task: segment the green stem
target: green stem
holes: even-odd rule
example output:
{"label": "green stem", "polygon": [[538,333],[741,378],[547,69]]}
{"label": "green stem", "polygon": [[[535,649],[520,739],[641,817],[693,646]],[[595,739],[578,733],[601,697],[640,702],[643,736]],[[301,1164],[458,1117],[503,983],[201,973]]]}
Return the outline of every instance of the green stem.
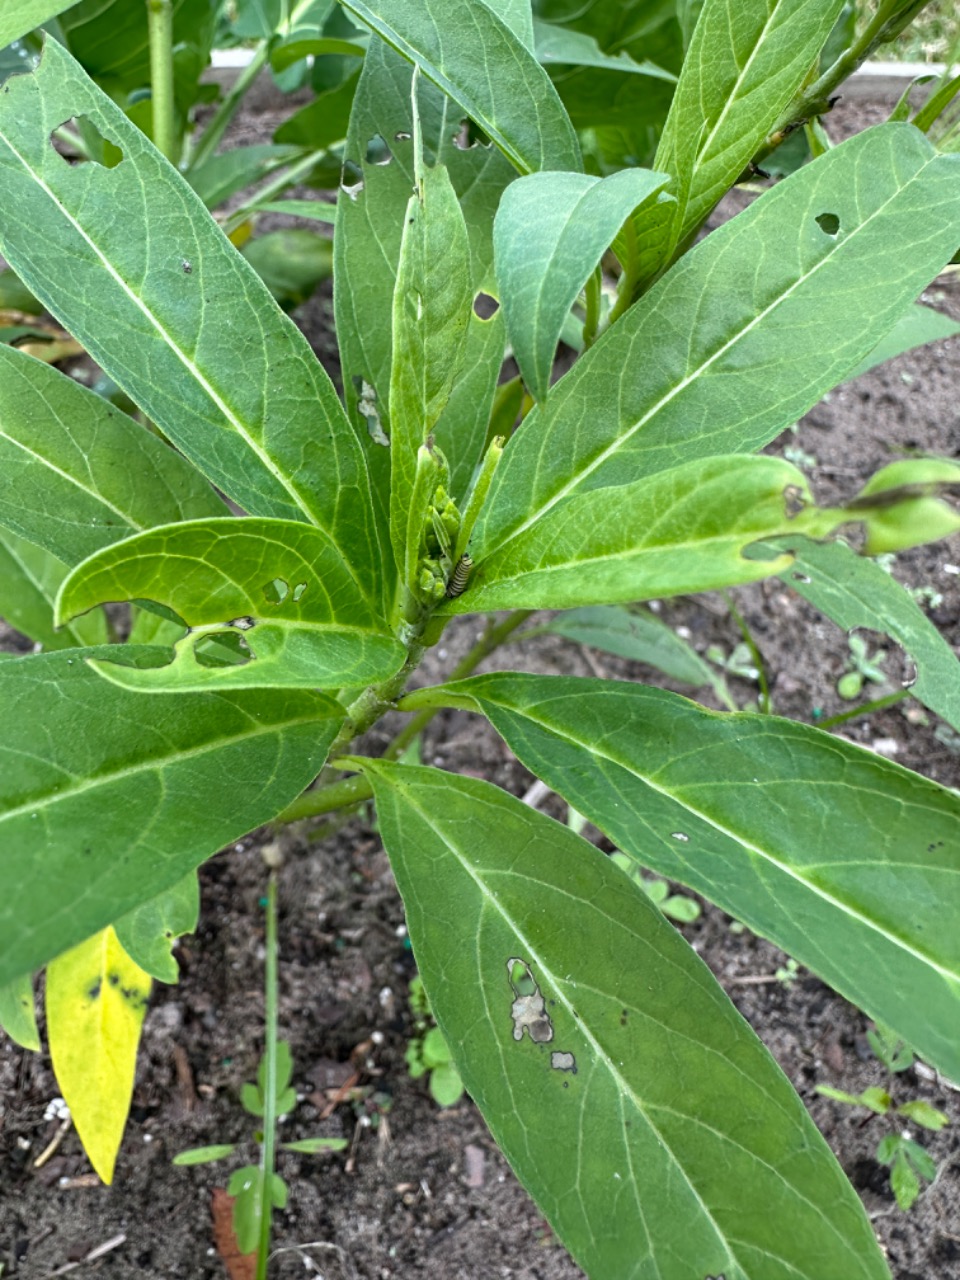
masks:
{"label": "green stem", "polygon": [[768,683],[764,661],[748,625],[736,606],[732,598],[727,592],[723,592],[728,608],[740,631],[744,642],[749,650],[757,669],[760,692],[759,706],[762,714],[771,714],[771,703]]}
{"label": "green stem", "polygon": [[585,289],[585,318],[582,332],[585,349],[589,349],[598,336],[602,287],[602,279],[601,268],[599,264],[587,281]]}
{"label": "green stem", "polygon": [[225,96],[208,123],[199,142],[192,153],[188,167],[190,171],[195,170],[213,155],[248,90],[268,60],[270,44],[264,39],[254,50],[250,63],[238,75],[231,89]]}
{"label": "green stem", "polygon": [[172,164],[178,163],[180,148],[176,130],[175,115],[173,62],[173,0],[148,0],[148,24],[150,60],[153,143]]}
{"label": "green stem", "polygon": [[240,225],[263,204],[270,200],[277,194],[293,184],[303,175],[310,172],[325,154],[326,150],[317,150],[307,154],[292,164],[282,163],[278,167],[281,172],[275,172],[269,181],[253,195],[247,203],[233,212],[223,225],[224,232],[228,235]]}
{"label": "green stem", "polygon": [[256,1280],[266,1280],[272,1221],[272,1182],[274,1173],[276,1128],[278,997],[277,897],[276,874],[271,871],[267,888],[265,954],[265,1023],[263,1135],[260,1164],[261,1173],[260,1234],[257,1255]]}
{"label": "green stem", "polygon": [[356,775],[302,794],[295,800],[273,821],[277,824],[286,824],[353,806],[371,798],[373,788],[363,775]]}
{"label": "green stem", "polygon": [[881,710],[898,703],[911,696],[910,691],[905,689],[861,705],[842,713],[836,715],[818,723],[816,727],[826,730],[856,718]]}

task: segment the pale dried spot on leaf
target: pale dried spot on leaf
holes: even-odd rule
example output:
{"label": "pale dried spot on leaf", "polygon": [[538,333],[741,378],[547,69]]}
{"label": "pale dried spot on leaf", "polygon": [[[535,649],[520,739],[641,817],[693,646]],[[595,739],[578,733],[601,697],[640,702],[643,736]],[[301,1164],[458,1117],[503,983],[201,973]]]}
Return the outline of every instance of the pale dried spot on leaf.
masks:
{"label": "pale dried spot on leaf", "polygon": [[534,1043],[547,1043],[553,1039],[554,1030],[546,1008],[544,999],[527,963],[518,957],[507,960],[508,977],[515,997],[511,1007],[511,1016],[514,1027],[513,1036],[516,1041],[522,1040],[526,1030]]}

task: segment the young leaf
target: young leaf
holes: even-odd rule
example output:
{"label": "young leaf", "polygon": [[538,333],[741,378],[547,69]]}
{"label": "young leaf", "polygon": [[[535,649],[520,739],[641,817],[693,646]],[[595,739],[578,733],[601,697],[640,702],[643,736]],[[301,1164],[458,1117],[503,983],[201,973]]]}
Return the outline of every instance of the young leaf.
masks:
{"label": "young leaf", "polygon": [[349,1145],[348,1140],[340,1138],[315,1137],[307,1139],[281,1143],[280,1145],[283,1150],[310,1154],[316,1154],[326,1150],[335,1151],[343,1150]]}
{"label": "young leaf", "polygon": [[[301,522],[249,518],[186,522],[151,530],[102,550],[75,569],[59,591],[58,618],[63,621],[111,598],[150,599],[171,609],[190,629],[177,645],[173,662],[167,667],[126,666],[121,652],[97,666],[102,675],[125,687],[155,690],[192,690],[265,687],[335,688],[388,677],[403,663],[403,649],[364,600],[351,569],[324,531]],[[234,665],[204,665],[204,642],[227,636],[243,641]]]}
{"label": "young leaf", "polygon": [[909,1211],[920,1194],[920,1183],[917,1175],[902,1149],[898,1149],[893,1157],[890,1176],[890,1182],[899,1208],[904,1211]]}
{"label": "young leaf", "polygon": [[25,974],[20,977],[0,987],[0,1029],[12,1040],[23,1048],[36,1052],[40,1051],[40,1042],[37,1027],[31,974]]}
{"label": "young leaf", "polygon": [[229,512],[208,483],[179,454],[110,403],[52,367],[5,346],[0,346],[0,523],[71,565],[118,539],[156,525],[205,516],[225,516]]}
{"label": "young leaf", "polygon": [[519,1175],[579,1263],[593,1276],[648,1275],[674,1280],[724,1273],[729,1277],[789,1275],[796,1280],[880,1280],[888,1274],[859,1201],[793,1090],[699,959],[635,884],[582,838],[489,784],[432,770],[364,761],[375,792],[382,835],[402,893],[414,952],[435,1014],[469,1092]]}
{"label": "young leaf", "polygon": [[179,970],[172,948],[177,938],[196,929],[200,906],[199,885],[196,873],[192,871],[169,889],[119,919],[114,926],[118,940],[130,958],[156,980],[174,985],[179,979]]}
{"label": "young leaf", "polygon": [[0,616],[35,643],[48,650],[63,649],[84,644],[102,644],[107,642],[106,620],[102,611],[98,610],[57,630],[54,623],[54,601],[58,590],[68,571],[67,566],[53,554],[17,535],[9,529],[0,527]]}
{"label": "young leaf", "polygon": [[[317,775],[341,721],[342,707],[314,691],[259,691],[146,698],[106,683],[87,666],[85,657],[125,657],[124,647],[105,647],[15,658],[0,665],[0,852],[0,985],[36,968],[167,889],[220,848],[273,817]],[[164,661],[166,650],[140,648],[142,661]]]}
{"label": "young leaf", "polygon": [[258,1166],[249,1165],[235,1171],[230,1177],[227,1188],[228,1193],[234,1200],[233,1225],[240,1254],[250,1254],[256,1249],[259,1237],[261,1219],[260,1213],[263,1172]]}
{"label": "young leaf", "polygon": [[548,76],[513,30],[482,0],[446,0],[441,21],[434,14],[430,5],[397,0],[341,0],[345,8],[359,18],[404,57],[420,66],[423,73],[472,118],[521,173],[547,169],[580,170],[581,158],[576,133]]}
{"label": "young leaf", "polygon": [[173,1157],[172,1163],[176,1166],[189,1166],[213,1162],[230,1156],[236,1149],[236,1144],[215,1144],[213,1145],[185,1150]]}
{"label": "young leaf", "polygon": [[557,344],[567,312],[631,212],[662,190],[669,177],[642,169],[627,169],[603,179],[578,173],[535,173],[510,184],[504,192],[493,227],[497,278],[501,291],[507,330],[521,374],[536,400],[546,399]]}
{"label": "young leaf", "polygon": [[[475,559],[485,556],[574,492],[621,485],[700,457],[753,450],[765,444],[810,407],[876,345],[956,249],[951,211],[960,195],[960,156],[938,156],[922,135],[908,125],[888,125],[857,135],[782,182],[692,250],[597,342],[552,390],[545,408],[529,415],[507,446],[471,550]],[[829,235],[815,219],[828,211],[839,217],[839,232]],[[666,334],[683,334],[683,341],[665,341]]]}
{"label": "young leaf", "polygon": [[[0,214],[0,249],[33,291],[175,444],[211,480],[249,513],[315,522],[327,531],[375,598],[379,557],[363,456],[330,381],[297,328],[281,314],[251,267],[237,254],[186,183],[112,101],[91,83],[59,43],[48,39],[37,71],[10,79],[0,100],[0,166],[6,194]],[[94,162],[72,168],[50,144],[49,131],[79,116],[121,149],[123,159],[110,170]]]}
{"label": "young leaf", "polygon": [[818,543],[805,538],[787,538],[753,548],[750,554],[776,555],[789,552],[795,558],[789,568],[780,571],[781,580],[847,632],[863,627],[886,634],[899,643],[916,665],[916,679],[910,687],[910,693],[960,732],[960,666],[952,648],[903,587],[874,561],[859,556],[841,541]]}
{"label": "young leaf", "polygon": [[960,1078],[960,1046],[953,1032],[960,1010],[960,935],[942,927],[943,904],[954,900],[958,873],[956,834],[960,800],[954,793],[876,755],[802,724],[763,715],[714,713],[664,690],[611,681],[498,674],[474,678],[406,700],[405,706],[424,705],[424,699],[481,709],[523,763],[641,864],[694,889],[796,958],[869,1014],[881,1019],[951,1078]]}
{"label": "young leaf", "polygon": [[901,1104],[897,1108],[897,1113],[924,1128],[936,1132],[950,1124],[950,1118],[944,1113],[923,1100],[918,1099]]}
{"label": "young leaf", "polygon": [[152,981],[127,955],[110,926],[87,940],[56,958],[47,966],[45,998],[48,1037],[55,1075],[91,1164],[105,1184],[111,1183],[133,1091],[137,1048]]}
{"label": "young leaf", "polygon": [[842,8],[843,0],[738,0],[734,11],[729,0],[706,0],[693,34],[653,167],[678,175],[674,243],[680,242],[705,219],[715,203],[735,182],[808,75]]}

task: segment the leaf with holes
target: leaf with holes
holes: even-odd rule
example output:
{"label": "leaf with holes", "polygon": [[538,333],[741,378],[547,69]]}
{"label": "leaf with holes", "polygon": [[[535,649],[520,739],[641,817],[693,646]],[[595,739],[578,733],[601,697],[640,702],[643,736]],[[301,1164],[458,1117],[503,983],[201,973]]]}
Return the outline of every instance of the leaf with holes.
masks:
{"label": "leaf with holes", "polygon": [[300,522],[250,518],[186,522],[154,529],[104,549],[78,566],[63,585],[57,601],[58,621],[65,621],[104,601],[141,599],[158,603],[184,622],[188,632],[177,644],[173,661],[166,667],[125,666],[122,657],[94,663],[99,673],[128,688],[175,691],[275,687],[339,688],[389,677],[401,666],[405,652],[365,601],[351,569],[324,531]]}
{"label": "leaf with holes", "polygon": [[433,1011],[469,1091],[517,1172],[572,1253],[590,1275],[684,1280],[723,1272],[729,1280],[789,1274],[796,1280],[884,1280],[888,1273],[859,1200],[788,1082],[703,964],[637,885],[584,839],[489,784],[428,769],[359,761],[373,783],[380,829],[404,902],[414,952]]}
{"label": "leaf with holes", "polygon": [[344,7],[412,63],[466,112],[521,173],[547,169],[580,170],[581,158],[576,133],[546,73],[515,31],[483,0],[446,0],[435,12],[431,3],[412,4],[405,0],[342,0]]}
{"label": "leaf with holes", "polygon": [[[471,550],[475,557],[488,555],[573,493],[621,485],[699,457],[755,450],[807,410],[883,337],[956,249],[952,213],[960,194],[960,157],[939,155],[912,126],[893,124],[859,134],[792,175],[698,245],[616,323],[553,389],[545,407],[530,414],[508,445]],[[830,212],[841,224],[834,236],[816,221]]]}
{"label": "leaf with holes", "polygon": [[[0,168],[6,193],[0,213],[0,250],[28,285],[171,440],[214,483],[250,514],[306,520],[324,528],[354,568],[368,598],[377,599],[379,554],[363,456],[331,384],[302,335],[279,311],[261,281],[224,237],[196,195],[110,99],[98,90],[57,42],[48,39],[37,71],[10,79],[0,100]],[[50,133],[70,118],[81,118],[120,148],[122,160],[110,170],[94,163],[71,167],[50,144]]]}
{"label": "leaf with holes", "polygon": [[216,851],[275,816],[317,775],[343,717],[343,708],[327,696],[310,691],[263,690],[145,697],[107,683],[87,666],[86,658],[163,663],[170,655],[166,649],[144,647],[106,646],[15,658],[0,665],[0,873],[0,985],[34,969],[168,889]]}
{"label": "leaf with holes", "polygon": [[519,759],[639,863],[693,888],[793,956],[898,1034],[952,1078],[960,1077],[960,1050],[954,1030],[960,1017],[960,937],[943,926],[943,904],[955,900],[960,873],[957,838],[960,801],[955,794],[870,752],[804,725],[768,716],[713,713],[664,690],[600,680],[494,673],[414,696],[406,705],[462,705],[485,713]]}

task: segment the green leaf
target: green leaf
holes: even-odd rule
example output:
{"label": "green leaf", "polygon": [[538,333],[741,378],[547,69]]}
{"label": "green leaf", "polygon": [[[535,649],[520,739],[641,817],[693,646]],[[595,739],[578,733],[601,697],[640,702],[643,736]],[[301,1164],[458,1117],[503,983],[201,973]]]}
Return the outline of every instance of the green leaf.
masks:
{"label": "green leaf", "polygon": [[106,617],[99,610],[59,630],[55,629],[53,604],[58,588],[68,572],[67,566],[50,553],[0,526],[0,617],[35,643],[49,650],[69,648],[77,645],[107,643]]}
{"label": "green leaf", "polygon": [[46,969],[45,1000],[48,1039],[56,1079],[86,1153],[102,1182],[111,1183],[132,1097],[140,1033],[152,985],[150,978],[127,956],[110,926],[53,960]]}
{"label": "green leaf", "polygon": [[3,48],[43,25],[71,6],[77,0],[8,0],[0,11],[0,48]]}
{"label": "green leaf", "polygon": [[464,1093],[464,1087],[462,1079],[459,1073],[452,1063],[447,1062],[434,1067],[430,1072],[428,1087],[431,1096],[440,1108],[448,1108],[460,1101]]}
{"label": "green leaf", "polygon": [[933,494],[941,482],[922,483],[926,465],[919,461],[901,464],[918,482],[869,492],[869,485],[846,507],[816,508],[802,472],[783,460],[763,455],[704,458],[616,488],[578,493],[553,508],[477,565],[465,594],[445,604],[444,612],[456,613],[520,607],[557,608],[685,594],[751,581],[784,568],[783,561],[762,562],[743,554],[753,542],[790,530],[821,537],[855,519],[864,522],[868,551],[913,545],[955,531],[960,525],[959,515]]}
{"label": "green leaf", "polygon": [[408,60],[419,65],[423,73],[472,118],[521,173],[548,169],[581,170],[581,158],[576,133],[547,74],[511,28],[482,0],[447,0],[436,15],[428,3],[411,3],[407,0],[342,0],[343,5]]}
{"label": "green leaf", "polygon": [[933,1181],[937,1173],[937,1167],[936,1163],[925,1149],[913,1140],[903,1137],[901,1144],[903,1152],[920,1175],[928,1180]]}
{"label": "green leaf", "polygon": [[0,348],[0,524],[46,549],[66,565],[74,565],[97,550],[142,529],[179,520],[229,514],[209,484],[178,453],[103,398],[52,367],[6,346]]}
{"label": "green leaf", "polygon": [[676,83],[677,77],[671,72],[647,60],[639,63],[623,49],[615,55],[602,52],[596,39],[582,32],[534,19],[533,26],[537,59],[542,65],[549,66],[567,65],[599,68]]}
{"label": "green leaf", "polygon": [[898,1150],[893,1158],[890,1177],[890,1182],[899,1208],[908,1212],[920,1194],[920,1183],[917,1175],[911,1166],[902,1150]]}
{"label": "green leaf", "polygon": [[244,1110],[254,1117],[262,1117],[264,1113],[263,1095],[260,1089],[251,1082],[245,1082],[241,1085],[240,1098]]}
{"label": "green leaf", "polygon": [[897,1108],[898,1115],[906,1118],[926,1129],[933,1131],[939,1131],[950,1124],[950,1119],[946,1114],[925,1101],[918,1099],[901,1104]]}
{"label": "green leaf", "polygon": [[260,1229],[261,1188],[263,1181],[263,1171],[257,1166],[250,1165],[235,1171],[228,1180],[227,1193],[234,1198],[233,1225],[238,1247],[241,1254],[252,1254],[257,1246]]}
{"label": "green leaf", "polygon": [[172,1164],[176,1166],[188,1166],[214,1162],[232,1155],[236,1148],[236,1144],[214,1144],[208,1146],[190,1149],[178,1153],[172,1160]]}
{"label": "green leaf", "polygon": [[343,139],[346,135],[352,106],[358,86],[360,72],[356,72],[341,83],[318,94],[316,98],[284,121],[276,131],[274,137],[277,143],[290,144],[315,150],[329,147]]}
{"label": "green leaf", "polygon": [[243,247],[243,255],[254,268],[278,303],[286,310],[291,310],[307,301],[321,282],[330,278],[332,271],[333,245],[329,238],[307,228],[283,228],[251,239]]}
{"label": "green leaf", "polygon": [[[167,667],[125,666],[121,655],[96,665],[104,676],[129,688],[180,690],[253,687],[338,687],[386,678],[400,667],[405,652],[362,598],[354,577],[325,532],[300,522],[248,518],[190,522],[160,527],[104,549],[77,567],[63,585],[58,600],[58,617],[63,621],[107,600],[143,598],[167,607],[190,628],[177,645],[173,662]],[[211,640],[226,637],[236,646],[235,665],[209,665],[204,656]]]}
{"label": "green leaf", "polygon": [[412,504],[418,469],[418,455],[447,405],[465,353],[467,324],[472,300],[469,235],[447,169],[440,164],[416,174],[415,193],[407,203],[392,309],[393,340],[389,398],[391,422],[390,441],[391,480],[390,521],[395,558],[402,572],[416,558],[422,530],[416,522],[419,513]]}
{"label": "green leaf", "polygon": [[[282,1114],[283,1109],[279,1107],[280,1100],[286,1094],[293,1072],[293,1062],[289,1042],[278,1039],[276,1049],[276,1074],[275,1105],[278,1112]],[[263,1097],[266,1086],[266,1058],[262,1057],[258,1067],[257,1081],[261,1097]]]}
{"label": "green leaf", "polygon": [[725,680],[670,626],[645,609],[638,607],[630,609],[617,606],[592,606],[561,613],[535,631],[562,635],[572,640],[654,668],[670,678],[695,687],[711,686],[720,700],[731,710],[735,710]]}
{"label": "green leaf", "polygon": [[843,542],[817,543],[805,538],[786,538],[754,549],[753,553],[782,554],[789,552],[794,558],[792,565],[779,573],[785,583],[846,631],[865,628],[887,634],[903,647],[916,666],[916,679],[910,687],[911,694],[960,732],[960,666],[950,645],[904,588],[874,561],[860,557]]}
{"label": "green leaf", "polygon": [[319,200],[282,199],[255,205],[257,212],[275,212],[332,225],[336,224],[337,205]]}
{"label": "green leaf", "polygon": [[301,148],[271,144],[256,144],[233,148],[212,157],[186,174],[187,180],[208,209],[216,209],[233,195],[261,179],[271,172],[301,155]]}
{"label": "green leaf", "polygon": [[[390,488],[390,431],[389,386],[392,362],[392,336],[383,318],[391,314],[406,206],[414,183],[410,65],[380,41],[374,41],[366,58],[350,124],[345,155],[350,184],[340,191],[335,242],[334,299],[347,408],[366,447],[372,482],[386,525]],[[493,270],[492,224],[501,193],[516,172],[495,147],[472,146],[463,150],[456,144],[459,134],[449,118],[449,103],[437,89],[420,79],[418,101],[425,163],[445,165],[458,196],[470,239],[470,287],[473,295],[498,293]],[[471,310],[461,375],[435,430],[436,443],[451,463],[451,492],[462,497],[482,451],[505,343],[503,319],[499,312],[488,320]],[[385,147],[393,159],[383,164]]]}
{"label": "green leaf", "polygon": [[960,1047],[954,1032],[960,1006],[960,934],[943,927],[943,904],[954,900],[957,876],[956,833],[960,802],[956,794],[878,756],[806,725],[765,715],[713,713],[667,691],[611,681],[499,674],[479,677],[404,701],[405,708],[423,704],[423,699],[481,709],[523,763],[639,863],[702,894],[787,952],[876,1019],[881,1019],[951,1078],[960,1078]]}
{"label": "green leaf", "polygon": [[179,969],[173,953],[173,945],[177,938],[196,929],[200,906],[199,882],[192,870],[171,888],[135,909],[116,922],[114,927],[119,941],[125,952],[146,972],[159,981],[173,985],[179,981]]}
{"label": "green leaf", "polygon": [[535,399],[546,399],[557,344],[568,311],[626,220],[636,208],[655,196],[670,178],[642,169],[627,169],[603,179],[576,173],[534,173],[513,183],[504,192],[494,225],[496,268],[508,334],[521,373]]}
{"label": "green leaf", "polygon": [[[374,596],[378,558],[364,460],[332,385],[301,334],[278,310],[254,271],[232,248],[188,185],[54,40],[48,40],[37,72],[12,78],[0,100],[0,166],[6,195],[0,213],[0,249],[31,289],[176,445],[212,481],[250,514],[312,520],[330,533]],[[124,157],[112,170],[93,163],[72,167],[50,146],[49,133],[66,119],[81,116],[119,147]]]}
{"label": "green leaf", "polygon": [[736,181],[809,74],[842,8],[843,0],[736,0],[706,0],[694,31],[653,166],[677,176],[674,243],[680,242],[705,219],[716,202]]}
{"label": "green leaf", "polygon": [[37,1027],[31,974],[25,973],[18,978],[0,987],[0,1029],[15,1043],[30,1051],[39,1052],[41,1046]]}
{"label": "green leaf", "polygon": [[915,303],[896,323],[890,331],[864,359],[847,375],[847,380],[857,377],[872,368],[924,344],[954,336],[960,332],[960,325],[947,315],[932,308]]}
{"label": "green leaf", "polygon": [[348,39],[318,35],[304,36],[302,29],[282,39],[270,49],[270,64],[273,71],[279,73],[306,57],[320,57],[334,55],[362,58],[366,51],[366,41],[361,38]]}
{"label": "green leaf", "polygon": [[793,1090],[697,956],[636,885],[582,838],[487,783],[424,769],[364,761],[375,790],[381,833],[402,893],[414,952],[435,1014],[470,1093],[520,1177],[584,1270],[591,1275],[683,1280],[722,1273],[730,1280],[773,1274],[816,1280],[886,1277],[887,1272],[860,1203]]}
{"label": "green leaf", "polygon": [[[0,863],[0,984],[29,972],[170,887],[216,851],[275,816],[316,776],[339,726],[342,709],[328,697],[312,692],[257,691],[150,698],[114,687],[90,670],[84,659],[130,654],[122,646],[105,647],[15,658],[0,665]],[[163,661],[165,650],[141,648],[143,661]]]}
{"label": "green leaf", "polygon": [[[949,212],[960,197],[960,158],[939,156],[910,125],[888,125],[859,134],[792,175],[693,249],[604,335],[553,389],[544,409],[532,412],[507,445],[471,554],[481,559],[574,492],[620,485],[702,456],[756,450],[797,419],[874,347],[954,252],[956,235]],[[815,220],[826,211],[838,215],[841,230],[830,237]]]}
{"label": "green leaf", "polygon": [[310,1154],[317,1154],[323,1151],[339,1151],[345,1149],[349,1144],[348,1140],[340,1138],[318,1137],[281,1143],[280,1145],[283,1150]]}

